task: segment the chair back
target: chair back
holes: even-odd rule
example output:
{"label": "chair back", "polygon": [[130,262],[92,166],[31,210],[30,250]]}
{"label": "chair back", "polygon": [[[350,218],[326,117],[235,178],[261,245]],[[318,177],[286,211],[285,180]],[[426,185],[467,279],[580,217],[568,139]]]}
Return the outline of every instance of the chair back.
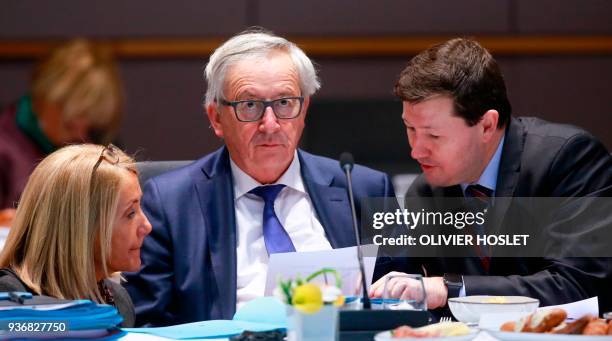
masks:
{"label": "chair back", "polygon": [[139,174],[139,180],[142,186],[151,178],[156,176],[187,165],[193,162],[192,160],[182,160],[178,161],[151,161],[137,162],[136,164]]}

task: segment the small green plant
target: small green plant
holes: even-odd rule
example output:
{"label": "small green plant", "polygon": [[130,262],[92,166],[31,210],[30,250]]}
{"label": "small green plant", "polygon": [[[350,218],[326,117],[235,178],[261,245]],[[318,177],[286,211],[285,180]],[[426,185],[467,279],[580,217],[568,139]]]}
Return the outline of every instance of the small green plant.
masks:
{"label": "small green plant", "polygon": [[[324,268],[303,279],[299,276],[294,279],[283,280],[279,278],[277,287],[275,290],[275,296],[287,304],[294,306],[298,310],[310,314],[318,312],[324,304],[338,306],[343,306],[345,299],[341,290],[342,284],[341,277],[336,270],[328,268]],[[310,281],[319,276],[325,276],[331,273],[335,279],[335,285],[331,285],[326,283],[315,283]]]}

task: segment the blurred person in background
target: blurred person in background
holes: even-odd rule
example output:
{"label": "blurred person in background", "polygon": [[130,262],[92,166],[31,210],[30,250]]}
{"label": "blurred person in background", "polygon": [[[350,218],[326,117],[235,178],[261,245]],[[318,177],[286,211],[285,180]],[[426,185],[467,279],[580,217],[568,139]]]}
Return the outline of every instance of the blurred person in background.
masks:
{"label": "blurred person in background", "polygon": [[107,49],[82,39],[76,39],[58,47],[46,58],[40,61],[35,67],[29,92],[7,108],[0,112],[0,226],[9,226],[14,215],[16,204],[31,172],[39,161],[47,155],[66,144],[84,142],[106,144],[112,140],[119,127],[122,109],[123,96],[118,73],[113,57]]}
{"label": "blurred person in background", "polygon": [[105,147],[97,145],[85,144],[64,147],[48,156],[35,168],[25,188],[4,249],[0,255],[0,291],[25,291],[38,295],[45,295],[63,299],[89,299],[96,302],[114,305],[124,319],[122,326],[129,327],[134,325],[134,308],[128,293],[121,285],[110,280],[111,275],[120,271],[137,271],[140,265],[140,248],[146,235],[150,233],[152,227],[140,207],[141,192],[134,160],[112,145]]}

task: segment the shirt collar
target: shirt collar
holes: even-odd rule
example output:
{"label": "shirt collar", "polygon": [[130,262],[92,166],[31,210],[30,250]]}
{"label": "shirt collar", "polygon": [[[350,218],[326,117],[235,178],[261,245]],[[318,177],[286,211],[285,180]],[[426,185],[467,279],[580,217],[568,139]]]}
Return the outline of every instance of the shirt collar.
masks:
{"label": "shirt collar", "polygon": [[[234,193],[235,199],[238,199],[253,189],[262,185],[241,169],[230,157],[230,164],[234,186]],[[296,151],[293,159],[288,168],[278,180],[273,184],[282,184],[300,192],[306,193],[305,187],[302,181],[301,174],[301,168],[299,158]]]}
{"label": "shirt collar", "polygon": [[[495,192],[497,183],[497,177],[500,163],[503,144],[504,144],[505,136],[503,136],[499,143],[495,152],[484,171],[476,182],[472,184],[478,184],[487,188]],[[462,183],[461,187],[464,193],[466,188],[470,184]]]}

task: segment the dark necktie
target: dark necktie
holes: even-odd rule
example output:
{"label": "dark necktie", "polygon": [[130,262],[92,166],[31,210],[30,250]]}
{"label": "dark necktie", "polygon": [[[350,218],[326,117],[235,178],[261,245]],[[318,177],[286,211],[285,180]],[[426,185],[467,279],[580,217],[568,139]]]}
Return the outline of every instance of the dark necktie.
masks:
{"label": "dark necktie", "polygon": [[286,186],[281,184],[276,185],[260,186],[248,192],[259,196],[264,200],[263,221],[263,234],[266,247],[268,254],[279,253],[292,252],[296,251],[294,246],[288,234],[280,222],[274,211],[274,202],[278,194]]}
{"label": "dark necktie", "polygon": [[[474,212],[488,210],[493,192],[492,190],[481,185],[468,185],[465,190],[465,196],[468,200],[468,205]],[[490,255],[489,248],[485,245],[475,245],[477,253],[480,257],[481,263],[486,272],[489,272],[490,260]],[[485,235],[484,226],[475,223],[472,227],[475,231],[477,235]]]}

